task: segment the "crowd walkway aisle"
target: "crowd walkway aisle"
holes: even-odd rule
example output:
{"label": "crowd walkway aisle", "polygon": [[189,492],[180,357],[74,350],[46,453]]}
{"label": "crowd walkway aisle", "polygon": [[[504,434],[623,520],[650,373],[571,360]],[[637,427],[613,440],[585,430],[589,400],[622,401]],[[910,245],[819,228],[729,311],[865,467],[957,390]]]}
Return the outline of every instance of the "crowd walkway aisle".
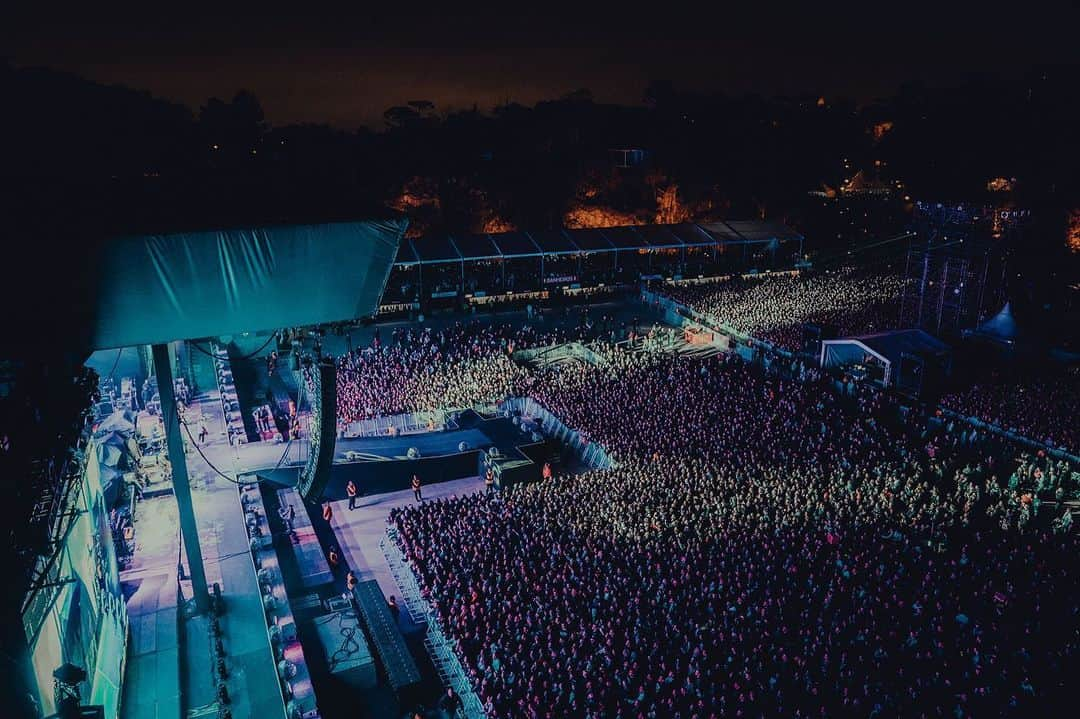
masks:
{"label": "crowd walkway aisle", "polygon": [[[331,525],[347,564],[354,572],[359,581],[376,580],[385,596],[394,595],[401,602],[401,595],[379,544],[386,535],[387,521],[390,510],[396,507],[418,504],[410,489],[358,499],[356,510],[349,511],[348,500],[332,501],[333,515]],[[477,476],[423,486],[422,493],[425,503],[442,498],[470,494],[483,489],[483,481]],[[413,623],[403,605],[399,625],[405,634],[421,630],[422,625]]]}

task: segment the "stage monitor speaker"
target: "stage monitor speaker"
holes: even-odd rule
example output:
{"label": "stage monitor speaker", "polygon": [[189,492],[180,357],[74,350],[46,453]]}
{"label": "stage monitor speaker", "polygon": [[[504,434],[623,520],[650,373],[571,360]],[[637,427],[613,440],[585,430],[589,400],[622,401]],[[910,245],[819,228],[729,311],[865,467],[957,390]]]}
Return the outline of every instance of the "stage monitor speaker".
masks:
{"label": "stage monitor speaker", "polygon": [[315,502],[320,500],[329,481],[335,450],[337,432],[336,421],[336,366],[332,359],[305,366],[301,371],[300,383],[310,378],[312,387],[311,400],[310,445],[307,461],[300,473],[298,490],[303,499]]}

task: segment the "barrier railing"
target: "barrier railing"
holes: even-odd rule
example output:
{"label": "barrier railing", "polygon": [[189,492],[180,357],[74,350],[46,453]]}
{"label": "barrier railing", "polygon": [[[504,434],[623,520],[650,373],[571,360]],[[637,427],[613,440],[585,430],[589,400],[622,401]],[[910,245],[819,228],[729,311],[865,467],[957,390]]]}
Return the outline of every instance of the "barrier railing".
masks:
{"label": "barrier railing", "polygon": [[385,436],[392,432],[401,435],[448,429],[457,429],[457,424],[444,411],[436,410],[375,417],[350,423],[342,428],[341,437],[347,438]]}
{"label": "barrier railing", "polygon": [[602,446],[583,437],[580,432],[569,428],[558,418],[532,397],[512,398],[504,402],[504,408],[519,412],[524,416],[531,418],[539,424],[544,434],[553,438],[572,449],[579,458],[592,469],[604,469],[614,467],[615,463]]}
{"label": "barrier railing", "polygon": [[396,527],[390,526],[380,542],[380,546],[410,617],[414,623],[426,625],[424,645],[443,684],[452,687],[461,699],[464,719],[486,719],[484,708],[472,685],[460,660],[457,642],[447,637],[440,626],[437,612],[423,596],[415,575],[399,547]]}
{"label": "barrier railing", "polygon": [[568,342],[561,344],[515,351],[512,356],[515,361],[520,363],[537,362],[552,363],[563,359],[574,358],[596,365],[603,364],[606,360],[581,342]]}

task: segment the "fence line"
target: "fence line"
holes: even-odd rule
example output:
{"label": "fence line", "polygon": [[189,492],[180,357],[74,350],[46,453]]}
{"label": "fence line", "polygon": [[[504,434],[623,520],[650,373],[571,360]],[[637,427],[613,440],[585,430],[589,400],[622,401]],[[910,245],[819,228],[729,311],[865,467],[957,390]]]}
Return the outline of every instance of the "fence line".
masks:
{"label": "fence line", "polygon": [[462,708],[465,719],[486,719],[484,708],[472,685],[459,657],[457,641],[447,637],[440,626],[437,613],[422,593],[414,571],[404,556],[398,544],[397,529],[391,525],[379,543],[412,621],[426,625],[424,645],[444,685],[452,687],[462,700]]}
{"label": "fence line", "polygon": [[518,412],[537,421],[545,434],[554,438],[573,450],[580,460],[592,469],[605,469],[613,467],[616,463],[602,446],[583,437],[580,432],[569,428],[558,418],[532,397],[510,398],[504,405],[504,408]]}

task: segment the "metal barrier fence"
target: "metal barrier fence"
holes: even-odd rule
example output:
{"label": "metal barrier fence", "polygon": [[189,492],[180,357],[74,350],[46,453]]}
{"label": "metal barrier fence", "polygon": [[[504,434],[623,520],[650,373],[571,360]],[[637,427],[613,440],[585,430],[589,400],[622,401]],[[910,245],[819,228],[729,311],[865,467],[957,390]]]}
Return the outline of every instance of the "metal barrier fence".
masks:
{"label": "metal barrier fence", "polygon": [[486,719],[484,708],[471,683],[459,656],[457,642],[447,637],[440,626],[437,612],[423,596],[415,574],[402,553],[398,544],[396,527],[390,526],[379,544],[400,592],[407,611],[413,622],[426,625],[424,645],[444,686],[451,686],[462,700],[462,713],[466,719]]}
{"label": "metal barrier fence", "polygon": [[606,469],[615,466],[615,462],[600,444],[585,439],[578,431],[570,429],[559,419],[531,397],[511,398],[504,404],[505,408],[516,411],[537,421],[545,435],[552,437],[572,449],[579,458],[592,469]]}
{"label": "metal barrier fence", "polygon": [[341,437],[349,438],[360,437],[385,436],[391,433],[402,434],[410,434],[447,429],[457,429],[457,424],[448,416],[447,412],[435,410],[377,417],[349,423],[341,431]]}
{"label": "metal barrier fence", "polygon": [[562,344],[514,351],[513,356],[514,361],[521,363],[535,362],[552,363],[563,359],[572,358],[579,359],[585,362],[596,365],[604,363],[604,359],[590,348],[580,342],[570,342]]}

